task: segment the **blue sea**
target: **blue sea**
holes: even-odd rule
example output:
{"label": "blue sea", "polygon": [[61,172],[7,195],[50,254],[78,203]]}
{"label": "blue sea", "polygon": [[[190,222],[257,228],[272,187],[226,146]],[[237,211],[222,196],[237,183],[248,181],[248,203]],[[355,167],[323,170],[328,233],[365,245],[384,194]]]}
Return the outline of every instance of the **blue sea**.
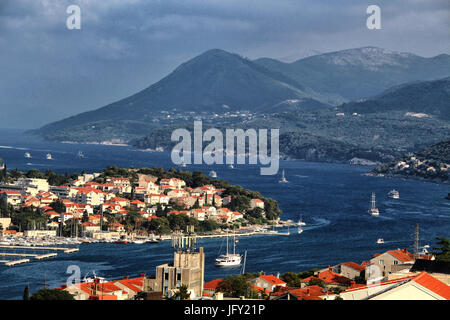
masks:
{"label": "blue sea", "polygon": [[[189,165],[183,170],[201,170],[207,174],[212,170],[216,171],[219,178],[259,192],[278,201],[284,220],[291,219],[297,221],[301,215],[306,225],[303,233],[298,234],[292,228],[290,237],[278,235],[245,237],[240,238],[236,248],[240,252],[247,251],[246,271],[271,273],[298,272],[348,261],[360,263],[373,257],[374,253],[400,248],[412,249],[416,224],[420,225],[420,245],[435,245],[437,236],[450,236],[450,201],[444,199],[449,191],[449,186],[407,179],[370,177],[362,175],[372,167],[295,161],[280,161],[280,175],[272,176],[261,176],[257,165],[235,165],[234,170],[224,166]],[[21,299],[25,285],[30,284],[31,293],[41,288],[44,277],[51,288],[64,284],[69,275],[66,271],[69,265],[79,265],[82,275],[94,271],[97,275],[110,279],[116,279],[126,275],[154,274],[156,265],[172,261],[173,255],[170,241],[164,241],[158,244],[82,244],[79,252],[71,254],[58,253],[57,257],[44,261],[32,262],[12,267],[0,266],[0,299]],[[136,150],[127,146],[50,143],[26,136],[19,130],[0,130],[0,154],[9,168],[51,170],[61,173],[96,172],[111,164],[121,167],[173,167],[169,152],[152,152]],[[225,277],[230,274],[238,274],[240,269],[222,269],[214,266],[214,259],[225,247],[224,239],[200,239],[197,245],[204,247],[206,256],[205,281]],[[374,217],[367,213],[372,192],[376,193],[380,216]],[[387,195],[392,188],[399,191],[401,199],[391,199]],[[284,169],[288,184],[279,184],[282,169]],[[80,160],[76,156],[80,150],[86,157]],[[379,238],[384,238],[385,243],[380,245],[375,242]],[[52,153],[53,160],[46,160],[46,153]],[[30,159],[24,157],[25,152],[32,154]]]}

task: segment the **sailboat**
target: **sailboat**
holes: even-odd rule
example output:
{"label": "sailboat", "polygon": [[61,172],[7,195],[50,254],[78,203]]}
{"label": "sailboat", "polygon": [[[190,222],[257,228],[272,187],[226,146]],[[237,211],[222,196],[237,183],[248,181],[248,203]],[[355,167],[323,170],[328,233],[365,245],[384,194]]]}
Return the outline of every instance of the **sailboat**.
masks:
{"label": "sailboat", "polygon": [[229,253],[228,237],[228,233],[227,235],[227,249],[226,254],[224,254],[220,255],[216,260],[215,265],[221,267],[230,267],[239,266],[241,263],[242,257],[241,255],[236,253],[236,239],[234,235],[233,246],[233,253]]}
{"label": "sailboat", "polygon": [[376,193],[372,193],[371,204],[371,208],[369,209],[369,213],[373,216],[377,216],[379,215],[379,211],[377,207],[376,209],[375,194]]}
{"label": "sailboat", "polygon": [[210,177],[216,178],[217,177],[217,173],[214,171],[210,171],[209,176],[210,174]]}
{"label": "sailboat", "polygon": [[286,171],[282,170],[282,177],[280,181],[278,182],[283,183],[287,183],[288,182],[285,177],[285,172]]}
{"label": "sailboat", "polygon": [[301,234],[303,231],[302,227],[300,224],[298,227],[298,234]]}
{"label": "sailboat", "polygon": [[300,216],[300,218],[298,222],[299,227],[300,226],[302,226],[306,225],[306,223],[302,221],[302,216]]}
{"label": "sailboat", "polygon": [[51,160],[52,158],[52,156],[49,152],[46,156],[47,161],[48,160]]}

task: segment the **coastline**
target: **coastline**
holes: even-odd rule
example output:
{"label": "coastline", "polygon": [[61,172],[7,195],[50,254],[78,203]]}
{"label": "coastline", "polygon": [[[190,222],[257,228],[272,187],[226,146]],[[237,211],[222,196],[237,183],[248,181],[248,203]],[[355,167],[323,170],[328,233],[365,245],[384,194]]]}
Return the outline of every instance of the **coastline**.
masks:
{"label": "coastline", "polygon": [[418,181],[427,182],[444,185],[450,185],[450,181],[444,181],[436,179],[427,179],[422,177],[416,176],[411,176],[396,174],[391,174],[389,173],[385,174],[381,174],[370,172],[362,174],[365,176],[377,177],[384,178],[399,178]]}

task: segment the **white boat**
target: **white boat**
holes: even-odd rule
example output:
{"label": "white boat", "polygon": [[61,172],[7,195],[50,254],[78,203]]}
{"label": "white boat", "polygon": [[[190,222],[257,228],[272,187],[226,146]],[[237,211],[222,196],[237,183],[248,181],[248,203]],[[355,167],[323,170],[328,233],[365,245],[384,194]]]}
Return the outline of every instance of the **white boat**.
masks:
{"label": "white boat", "polygon": [[84,155],[82,151],[79,151],[77,154],[77,158],[81,159],[84,158]]}
{"label": "white boat", "polygon": [[377,241],[377,244],[384,244],[384,239],[383,238],[379,238]]}
{"label": "white boat", "polygon": [[233,253],[229,253],[228,237],[228,233],[227,235],[227,249],[226,254],[224,254],[220,255],[216,260],[215,265],[221,267],[230,267],[239,266],[241,263],[242,257],[241,255],[236,253],[236,239],[234,235],[233,244]]}
{"label": "white boat", "polygon": [[24,156],[26,158],[31,158],[31,157],[30,153],[26,152]]}
{"label": "white boat", "polygon": [[231,163],[228,167],[231,169],[234,169],[234,165],[232,164]]}
{"label": "white boat", "polygon": [[216,178],[217,177],[217,173],[214,171],[210,171],[209,176],[210,174],[210,177]]}
{"label": "white boat", "polygon": [[300,234],[304,231],[303,230],[300,224],[298,227],[298,234]]}
{"label": "white boat", "polygon": [[286,171],[282,170],[282,177],[280,181],[278,182],[283,183],[287,183],[288,182],[285,177],[285,172]]}
{"label": "white boat", "polygon": [[300,216],[300,218],[297,224],[300,226],[305,226],[306,224],[306,223],[302,221],[302,216]]}
{"label": "white boat", "polygon": [[186,163],[184,161],[181,163],[181,167],[186,167]]}
{"label": "white boat", "polygon": [[394,199],[399,199],[399,193],[398,191],[394,189],[395,190],[392,190],[388,193],[389,197],[393,198]]}
{"label": "white boat", "polygon": [[147,241],[144,240],[138,239],[135,240],[131,243],[138,244],[143,244]]}
{"label": "white boat", "polygon": [[52,156],[49,152],[46,156],[47,161],[48,160],[51,160],[52,158]]}
{"label": "white boat", "polygon": [[379,215],[379,211],[377,207],[376,209],[375,194],[376,193],[372,193],[371,206],[370,210],[369,208],[369,213],[373,216],[377,216]]}

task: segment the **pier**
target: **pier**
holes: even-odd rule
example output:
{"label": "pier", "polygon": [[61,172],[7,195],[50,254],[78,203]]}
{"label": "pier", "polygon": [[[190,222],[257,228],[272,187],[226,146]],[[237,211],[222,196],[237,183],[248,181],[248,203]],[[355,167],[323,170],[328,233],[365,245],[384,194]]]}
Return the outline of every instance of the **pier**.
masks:
{"label": "pier", "polygon": [[[0,252],[0,257],[18,257],[22,259],[16,260],[0,260],[0,264],[7,266],[12,266],[20,264],[29,262],[31,260],[27,258],[33,258],[37,260],[42,260],[58,256],[57,255],[57,252],[45,253],[40,254],[34,253],[29,253],[7,252]],[[79,248],[55,247],[30,246],[0,245],[0,249],[30,250],[31,251],[43,250],[48,251],[62,251],[67,254],[79,251]]]}
{"label": "pier", "polygon": [[79,248],[72,248],[56,247],[52,247],[32,246],[24,246],[4,245],[0,245],[0,249],[13,249],[32,250],[49,250],[47,251],[55,250],[55,251],[59,250],[64,252],[65,253],[71,253],[79,251]]}

